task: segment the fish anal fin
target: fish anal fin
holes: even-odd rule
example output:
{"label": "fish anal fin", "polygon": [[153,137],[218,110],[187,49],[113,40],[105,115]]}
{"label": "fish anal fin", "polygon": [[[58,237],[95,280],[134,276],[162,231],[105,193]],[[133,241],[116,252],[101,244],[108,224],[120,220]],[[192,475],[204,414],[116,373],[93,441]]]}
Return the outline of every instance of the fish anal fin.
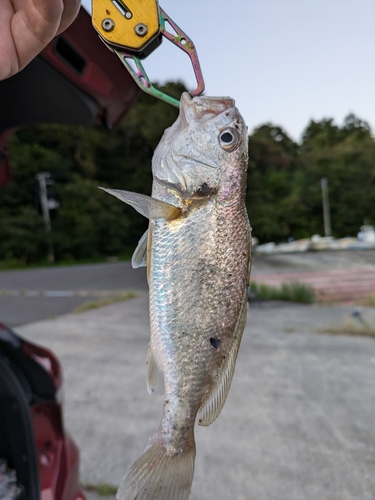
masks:
{"label": "fish anal fin", "polygon": [[202,426],[208,426],[217,418],[226,400],[231,384],[235,368],[237,356],[246,322],[247,312],[247,293],[245,293],[233,336],[231,345],[220,368],[213,386],[201,405],[197,416],[198,424]]}
{"label": "fish anal fin", "polygon": [[163,218],[168,220],[172,220],[178,218],[182,212],[180,208],[152,197],[146,195],[123,190],[109,189],[100,187],[98,188],[116,197],[134,208],[142,215],[151,220],[156,219]]}
{"label": "fish anal fin", "polygon": [[141,267],[145,267],[147,264],[147,251],[148,233],[148,229],[143,235],[139,241],[137,246],[133,254],[131,264],[132,262],[132,267],[135,269]]}
{"label": "fish anal fin", "polygon": [[164,377],[162,372],[158,366],[150,344],[149,344],[147,356],[148,372],[147,385],[147,389],[150,394],[155,394],[160,395],[164,394]]}

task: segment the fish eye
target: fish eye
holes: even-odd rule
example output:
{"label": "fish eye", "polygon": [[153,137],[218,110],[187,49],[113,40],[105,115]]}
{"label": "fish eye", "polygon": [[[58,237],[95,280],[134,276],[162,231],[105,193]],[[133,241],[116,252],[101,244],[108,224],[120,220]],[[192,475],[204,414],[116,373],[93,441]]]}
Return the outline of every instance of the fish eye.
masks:
{"label": "fish eye", "polygon": [[238,131],[236,129],[232,128],[229,128],[222,130],[219,135],[219,142],[221,147],[225,150],[229,152],[231,152],[238,148],[240,141],[240,135]]}
{"label": "fish eye", "polygon": [[230,143],[232,142],[234,138],[232,134],[229,132],[225,132],[221,135],[220,140],[225,143]]}

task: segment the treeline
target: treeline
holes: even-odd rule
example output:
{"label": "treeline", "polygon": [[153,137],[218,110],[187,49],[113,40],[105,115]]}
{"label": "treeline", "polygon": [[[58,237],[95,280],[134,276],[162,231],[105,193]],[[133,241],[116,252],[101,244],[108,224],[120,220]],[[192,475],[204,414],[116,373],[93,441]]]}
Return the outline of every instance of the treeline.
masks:
{"label": "treeline", "polygon": [[346,117],[342,126],[336,125],[332,119],[324,119],[318,122],[311,120],[303,133],[301,143],[297,144],[289,138],[282,128],[268,124],[257,128],[249,138],[249,168],[247,204],[255,235],[262,241],[284,241],[290,238],[298,239],[316,234],[324,235],[324,229],[322,209],[321,178],[327,177],[329,185],[329,200],[331,212],[332,232],[334,237],[356,236],[362,223],[375,223],[375,142],[368,123],[351,114]]}
{"label": "treeline", "polygon": [[[153,152],[165,129],[175,121],[178,110],[144,94],[121,125],[109,131],[99,126],[90,128],[49,125],[26,128],[18,132],[11,140],[10,147],[12,181],[0,191],[0,260],[15,260],[26,263],[45,260],[47,252],[46,237],[39,199],[37,172],[50,171],[53,183],[49,187],[49,197],[59,201],[59,208],[51,210],[53,246],[56,260],[77,260],[130,255],[147,226],[147,221],[129,207],[99,190],[97,186],[119,188],[150,194],[152,180],[150,167]],[[349,115],[340,127],[330,119],[308,123],[300,144],[293,141],[281,127],[270,124],[260,126],[249,137],[249,159],[247,205],[254,234],[261,242],[286,240],[291,237],[295,239],[323,233],[323,225],[320,178],[328,177],[333,236],[355,235],[364,221],[375,222],[375,143],[368,124],[353,115]],[[184,89],[182,83],[174,82],[165,86],[164,91],[178,98]]]}

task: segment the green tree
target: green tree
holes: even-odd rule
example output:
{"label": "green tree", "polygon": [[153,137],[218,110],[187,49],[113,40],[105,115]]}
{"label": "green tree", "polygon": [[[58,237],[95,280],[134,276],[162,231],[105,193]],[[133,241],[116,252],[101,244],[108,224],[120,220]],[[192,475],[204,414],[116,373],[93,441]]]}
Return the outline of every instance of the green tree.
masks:
{"label": "green tree", "polygon": [[[98,126],[88,128],[54,125],[43,125],[21,129],[12,139],[10,145],[12,180],[0,193],[0,259],[11,258],[32,262],[45,259],[46,252],[42,216],[40,212],[36,174],[41,171],[49,171],[53,179],[60,208],[51,212],[54,245],[57,260],[68,258],[82,259],[126,253],[135,248],[139,238],[147,228],[148,221],[131,208],[99,190],[97,186],[125,189],[150,194],[152,185],[151,162],[153,152],[166,128],[174,122],[178,113],[177,109],[144,94],[122,123],[111,131]],[[173,82],[161,88],[178,99],[185,89],[182,83]]]}
{"label": "green tree", "polygon": [[356,235],[365,218],[375,221],[375,167],[374,163],[375,143],[368,124],[351,114],[345,119],[342,127],[335,125],[332,120],[323,120],[319,122],[310,122],[303,136],[300,156],[303,169],[303,178],[301,196],[304,205],[311,215],[311,219],[308,227],[310,234],[317,233],[323,234],[322,206],[320,180],[323,176],[329,179],[329,194],[333,235],[337,237],[343,237],[347,235]]}
{"label": "green tree", "polygon": [[301,224],[301,213],[298,209],[299,201],[294,188],[295,182],[299,172],[300,164],[298,153],[298,146],[281,127],[270,124],[266,124],[256,129],[249,138],[249,157],[247,203],[248,213],[254,231],[254,235],[264,242],[269,241],[281,241],[293,235]]}
{"label": "green tree", "polygon": [[58,259],[74,258],[79,259],[92,258],[117,255],[129,250],[129,224],[130,219],[125,212],[124,206],[98,188],[96,180],[84,179],[76,175],[60,189],[60,196],[63,201],[53,227],[55,250]]}
{"label": "green tree", "polygon": [[[97,186],[125,189],[150,195],[152,182],[151,163],[153,153],[164,132],[176,119],[179,110],[144,94],[120,125],[109,131],[98,125],[89,128],[52,125],[22,128],[11,140],[10,149],[13,180],[0,192],[0,259],[17,259],[23,262],[37,262],[46,258],[46,237],[39,203],[38,186],[35,176],[39,171],[49,171],[55,183],[56,197],[60,203],[60,209],[51,211],[54,246],[57,260],[96,258],[127,253],[134,249],[139,239],[147,227],[148,221],[131,208],[97,189]],[[328,177],[333,235],[338,236],[355,235],[365,218],[375,223],[375,163],[375,144],[369,125],[351,113],[340,126],[329,118],[318,121],[311,120],[304,131],[301,144],[294,142],[282,127],[268,123],[256,128],[249,138],[249,152],[247,206],[254,233],[261,241],[285,241],[290,237],[299,238],[323,233],[323,224],[320,177]],[[181,82],[172,82],[163,87],[164,91],[178,98],[185,89]]]}

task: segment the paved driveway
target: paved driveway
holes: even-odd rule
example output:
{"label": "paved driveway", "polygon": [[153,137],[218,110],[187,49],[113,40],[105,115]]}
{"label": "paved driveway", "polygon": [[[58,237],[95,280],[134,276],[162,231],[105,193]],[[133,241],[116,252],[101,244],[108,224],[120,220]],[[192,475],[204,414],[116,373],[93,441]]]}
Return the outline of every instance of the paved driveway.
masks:
{"label": "paved driveway", "polygon": [[[249,309],[249,317],[230,394],[221,415],[209,428],[196,428],[197,451],[196,468],[191,500],[374,500],[375,496],[375,343],[373,338],[323,335],[315,332],[318,327],[339,324],[351,309],[345,306],[312,306],[256,304]],[[146,296],[81,314],[70,315],[23,326],[17,330],[26,337],[52,348],[62,361],[65,372],[65,413],[67,426],[80,446],[82,463],[81,478],[84,483],[109,483],[117,486],[128,467],[141,453],[158,426],[162,409],[162,398],[149,396],[145,388],[146,370],[145,362],[149,333]]]}

